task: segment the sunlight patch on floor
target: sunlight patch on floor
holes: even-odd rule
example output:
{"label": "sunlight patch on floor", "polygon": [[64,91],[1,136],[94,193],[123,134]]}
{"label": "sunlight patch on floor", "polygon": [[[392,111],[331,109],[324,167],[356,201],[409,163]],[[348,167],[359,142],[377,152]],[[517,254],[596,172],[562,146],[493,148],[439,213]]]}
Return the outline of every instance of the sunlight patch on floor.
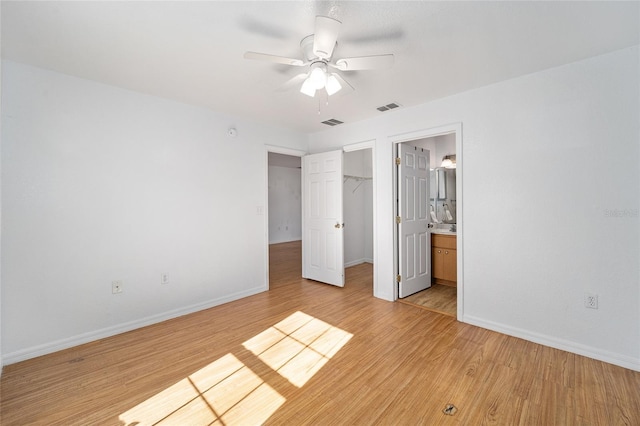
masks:
{"label": "sunlight patch on floor", "polygon": [[[229,353],[120,415],[119,420],[129,426],[183,424],[243,425],[264,423],[287,400],[235,356]],[[297,312],[245,342],[243,346],[293,385],[301,387],[318,371],[350,340],[353,335],[302,312]]]}
{"label": "sunlight patch on floor", "polygon": [[300,312],[296,312],[277,324],[245,342],[243,346],[297,387],[301,387],[315,374],[350,340],[353,335],[309,315]]}
{"label": "sunlight patch on floor", "polygon": [[258,424],[264,422],[285,402],[285,398],[267,384],[232,354],[228,354],[152,397],[120,416],[120,420],[129,425],[209,424],[219,420],[224,424]]}

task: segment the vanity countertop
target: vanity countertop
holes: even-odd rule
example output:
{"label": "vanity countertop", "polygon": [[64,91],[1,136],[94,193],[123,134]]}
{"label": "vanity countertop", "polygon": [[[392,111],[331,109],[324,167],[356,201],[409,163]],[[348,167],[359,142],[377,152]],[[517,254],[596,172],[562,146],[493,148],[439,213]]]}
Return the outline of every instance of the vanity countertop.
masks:
{"label": "vanity countertop", "polygon": [[457,232],[448,230],[449,229],[434,229],[436,228],[430,230],[432,234],[451,235],[456,236],[457,234]]}

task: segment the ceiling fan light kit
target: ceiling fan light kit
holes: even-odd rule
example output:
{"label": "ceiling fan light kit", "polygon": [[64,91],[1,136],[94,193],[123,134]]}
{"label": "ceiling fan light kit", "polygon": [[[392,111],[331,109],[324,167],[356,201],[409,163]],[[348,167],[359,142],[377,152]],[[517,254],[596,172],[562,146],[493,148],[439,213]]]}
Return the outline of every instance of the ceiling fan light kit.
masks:
{"label": "ceiling fan light kit", "polygon": [[342,87],[335,75],[330,75],[327,79],[327,83],[325,87],[326,90],[329,96],[330,96],[338,92]]}
{"label": "ceiling fan light kit", "polygon": [[338,71],[351,71],[388,68],[393,65],[394,55],[389,54],[347,58],[342,58],[332,62],[332,57],[337,44],[337,40],[341,25],[341,21],[325,16],[316,16],[314,34],[304,37],[299,43],[305,60],[282,57],[274,55],[252,52],[246,52],[243,58],[264,61],[293,66],[309,66],[309,73],[299,74],[289,81],[289,85],[298,84],[304,78],[299,92],[314,98],[318,90],[325,89],[328,97],[345,88],[354,91],[353,87],[337,73],[328,73],[328,67],[333,68]]}
{"label": "ceiling fan light kit", "polygon": [[317,62],[311,65],[312,69],[309,75],[308,80],[310,80],[316,90],[320,90],[326,86],[327,78],[326,69],[325,71],[326,65],[322,62]]}
{"label": "ceiling fan light kit", "polygon": [[316,89],[313,83],[310,78],[307,78],[303,83],[300,89],[300,92],[308,96],[313,97],[315,96]]}
{"label": "ceiling fan light kit", "polygon": [[320,60],[311,65],[312,69],[300,88],[300,92],[308,96],[313,97],[315,96],[317,90],[325,89],[330,97],[331,96],[341,90],[342,86],[334,74],[328,74],[326,68],[326,64]]}

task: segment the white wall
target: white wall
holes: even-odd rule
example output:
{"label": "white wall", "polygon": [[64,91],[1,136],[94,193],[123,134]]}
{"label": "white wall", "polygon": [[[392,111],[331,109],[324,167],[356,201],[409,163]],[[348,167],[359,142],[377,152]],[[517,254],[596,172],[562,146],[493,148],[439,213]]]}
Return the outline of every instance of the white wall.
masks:
{"label": "white wall", "polygon": [[[365,140],[376,139],[376,245],[375,273],[380,284],[374,290],[378,298],[394,298],[392,179],[392,142],[399,135],[461,121],[463,132],[463,164],[464,209],[458,229],[463,239],[464,321],[634,369],[640,370],[640,218],[638,214],[640,203],[639,55],[638,46],[522,77],[411,108],[391,111],[377,119],[342,125],[311,136],[310,151],[318,152]],[[582,303],[585,291],[599,294],[599,310],[586,309]]]}
{"label": "white wall", "polygon": [[[257,213],[266,203],[265,144],[306,150],[307,136],[283,129],[267,127],[202,109],[6,61],[2,77],[2,222],[2,348],[6,364],[266,290],[266,215]],[[111,280],[123,280],[124,291],[114,296],[111,292]],[[239,131],[236,138],[227,137],[227,129],[233,125]],[[160,273],[168,273],[170,284],[160,285]]]}
{"label": "white wall", "polygon": [[298,241],[302,239],[302,230],[301,223],[302,215],[301,192],[301,169],[288,167],[275,166],[269,165],[268,170],[269,192],[268,196],[269,204],[269,243],[272,244],[293,241]]}

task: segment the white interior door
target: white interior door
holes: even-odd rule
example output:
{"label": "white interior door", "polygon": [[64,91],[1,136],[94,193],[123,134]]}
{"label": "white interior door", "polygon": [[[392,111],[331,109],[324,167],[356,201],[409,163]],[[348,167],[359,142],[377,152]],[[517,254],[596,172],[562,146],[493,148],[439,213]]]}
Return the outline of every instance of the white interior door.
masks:
{"label": "white interior door", "polygon": [[343,165],[342,150],[303,156],[302,174],[303,178],[303,224],[302,247],[303,264],[302,269],[303,277],[342,287],[344,286],[343,230]]}
{"label": "white interior door", "polygon": [[431,254],[428,212],[429,198],[429,182],[430,164],[429,151],[406,144],[401,142],[398,146],[398,157],[400,161],[398,168],[398,186],[397,190],[398,198],[398,229],[399,297],[402,298],[427,288],[431,286]]}

